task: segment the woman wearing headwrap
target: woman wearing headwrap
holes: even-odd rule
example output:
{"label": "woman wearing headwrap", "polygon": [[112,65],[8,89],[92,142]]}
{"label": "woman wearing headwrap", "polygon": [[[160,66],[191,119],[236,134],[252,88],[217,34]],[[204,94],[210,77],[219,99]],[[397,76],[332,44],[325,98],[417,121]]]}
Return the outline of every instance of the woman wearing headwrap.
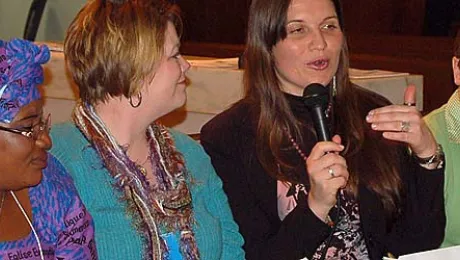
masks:
{"label": "woman wearing headwrap", "polygon": [[25,40],[15,39],[8,42],[0,41],[0,206],[0,259],[97,259],[92,218],[86,210],[77,193],[72,180],[58,160],[46,152],[52,147],[49,135],[49,116],[42,116],[43,104],[37,87],[43,80],[43,71],[41,65],[49,61],[50,53],[46,46],[39,47]]}
{"label": "woman wearing headwrap", "polygon": [[74,179],[81,196],[95,220],[98,251],[102,259],[135,259],[176,260],[180,259],[233,260],[244,259],[243,240],[233,219],[222,185],[202,147],[188,136],[160,125],[155,120],[183,105],[186,99],[185,84],[185,74],[191,66],[179,53],[181,22],[175,7],[162,0],[110,1],[94,0],[85,5],[69,27],[64,45],[66,62],[74,80],[79,87],[81,100],[77,104],[74,114],[74,122],[53,127],[52,135],[55,145],[51,151],[66,167]]}

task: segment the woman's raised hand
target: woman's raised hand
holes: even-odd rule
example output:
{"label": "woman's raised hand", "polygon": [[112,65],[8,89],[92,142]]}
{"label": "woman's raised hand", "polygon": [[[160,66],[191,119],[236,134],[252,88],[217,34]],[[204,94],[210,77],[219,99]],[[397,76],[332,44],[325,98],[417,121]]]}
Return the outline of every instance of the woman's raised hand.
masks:
{"label": "woman's raised hand", "polygon": [[429,157],[435,154],[437,147],[437,143],[433,135],[425,123],[421,114],[415,107],[415,100],[416,89],[414,85],[410,85],[405,89],[404,101],[404,105],[393,105],[387,106],[370,111],[366,118],[366,122],[371,123],[371,128],[377,131],[381,131],[384,138],[407,143],[414,154],[421,158]]}

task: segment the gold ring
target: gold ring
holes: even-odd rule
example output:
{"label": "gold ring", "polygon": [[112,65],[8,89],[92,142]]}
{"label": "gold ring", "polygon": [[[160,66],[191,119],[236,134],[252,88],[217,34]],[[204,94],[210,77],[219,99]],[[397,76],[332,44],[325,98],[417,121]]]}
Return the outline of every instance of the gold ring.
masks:
{"label": "gold ring", "polygon": [[400,131],[403,132],[409,132],[410,128],[410,122],[408,121],[401,121]]}

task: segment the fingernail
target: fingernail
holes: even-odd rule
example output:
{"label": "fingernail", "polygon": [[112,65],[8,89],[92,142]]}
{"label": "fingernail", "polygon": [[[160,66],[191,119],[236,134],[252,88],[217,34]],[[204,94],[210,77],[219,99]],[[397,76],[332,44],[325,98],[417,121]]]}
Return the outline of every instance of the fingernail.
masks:
{"label": "fingernail", "polygon": [[378,128],[377,127],[377,124],[373,123],[372,125],[371,123],[371,128],[374,129]]}
{"label": "fingernail", "polygon": [[374,111],[370,111],[366,117],[367,122],[368,121],[372,120],[374,113]]}
{"label": "fingernail", "polygon": [[343,150],[345,148],[344,145],[340,145],[341,150]]}

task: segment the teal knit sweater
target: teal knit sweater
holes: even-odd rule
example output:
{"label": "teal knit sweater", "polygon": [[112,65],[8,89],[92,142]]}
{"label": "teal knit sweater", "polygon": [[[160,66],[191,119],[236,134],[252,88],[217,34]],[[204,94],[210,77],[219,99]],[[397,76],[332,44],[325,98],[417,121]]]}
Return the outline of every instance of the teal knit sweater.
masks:
{"label": "teal knit sweater", "polygon": [[[103,260],[133,260],[142,259],[143,247],[141,237],[133,227],[131,219],[126,213],[124,203],[118,200],[121,194],[112,187],[113,181],[96,152],[90,145],[88,141],[72,123],[66,123],[53,126],[51,134],[53,142],[52,154],[59,159],[73,177],[82,200],[93,217],[95,224],[95,236],[99,257]],[[215,172],[208,157],[200,145],[189,137],[174,130],[170,130],[177,148],[183,155],[190,174],[194,184],[189,184],[192,196],[195,220],[194,231],[201,257],[205,260],[230,259],[235,260],[244,258],[244,253],[242,249],[243,240],[233,219],[221,181]]]}

